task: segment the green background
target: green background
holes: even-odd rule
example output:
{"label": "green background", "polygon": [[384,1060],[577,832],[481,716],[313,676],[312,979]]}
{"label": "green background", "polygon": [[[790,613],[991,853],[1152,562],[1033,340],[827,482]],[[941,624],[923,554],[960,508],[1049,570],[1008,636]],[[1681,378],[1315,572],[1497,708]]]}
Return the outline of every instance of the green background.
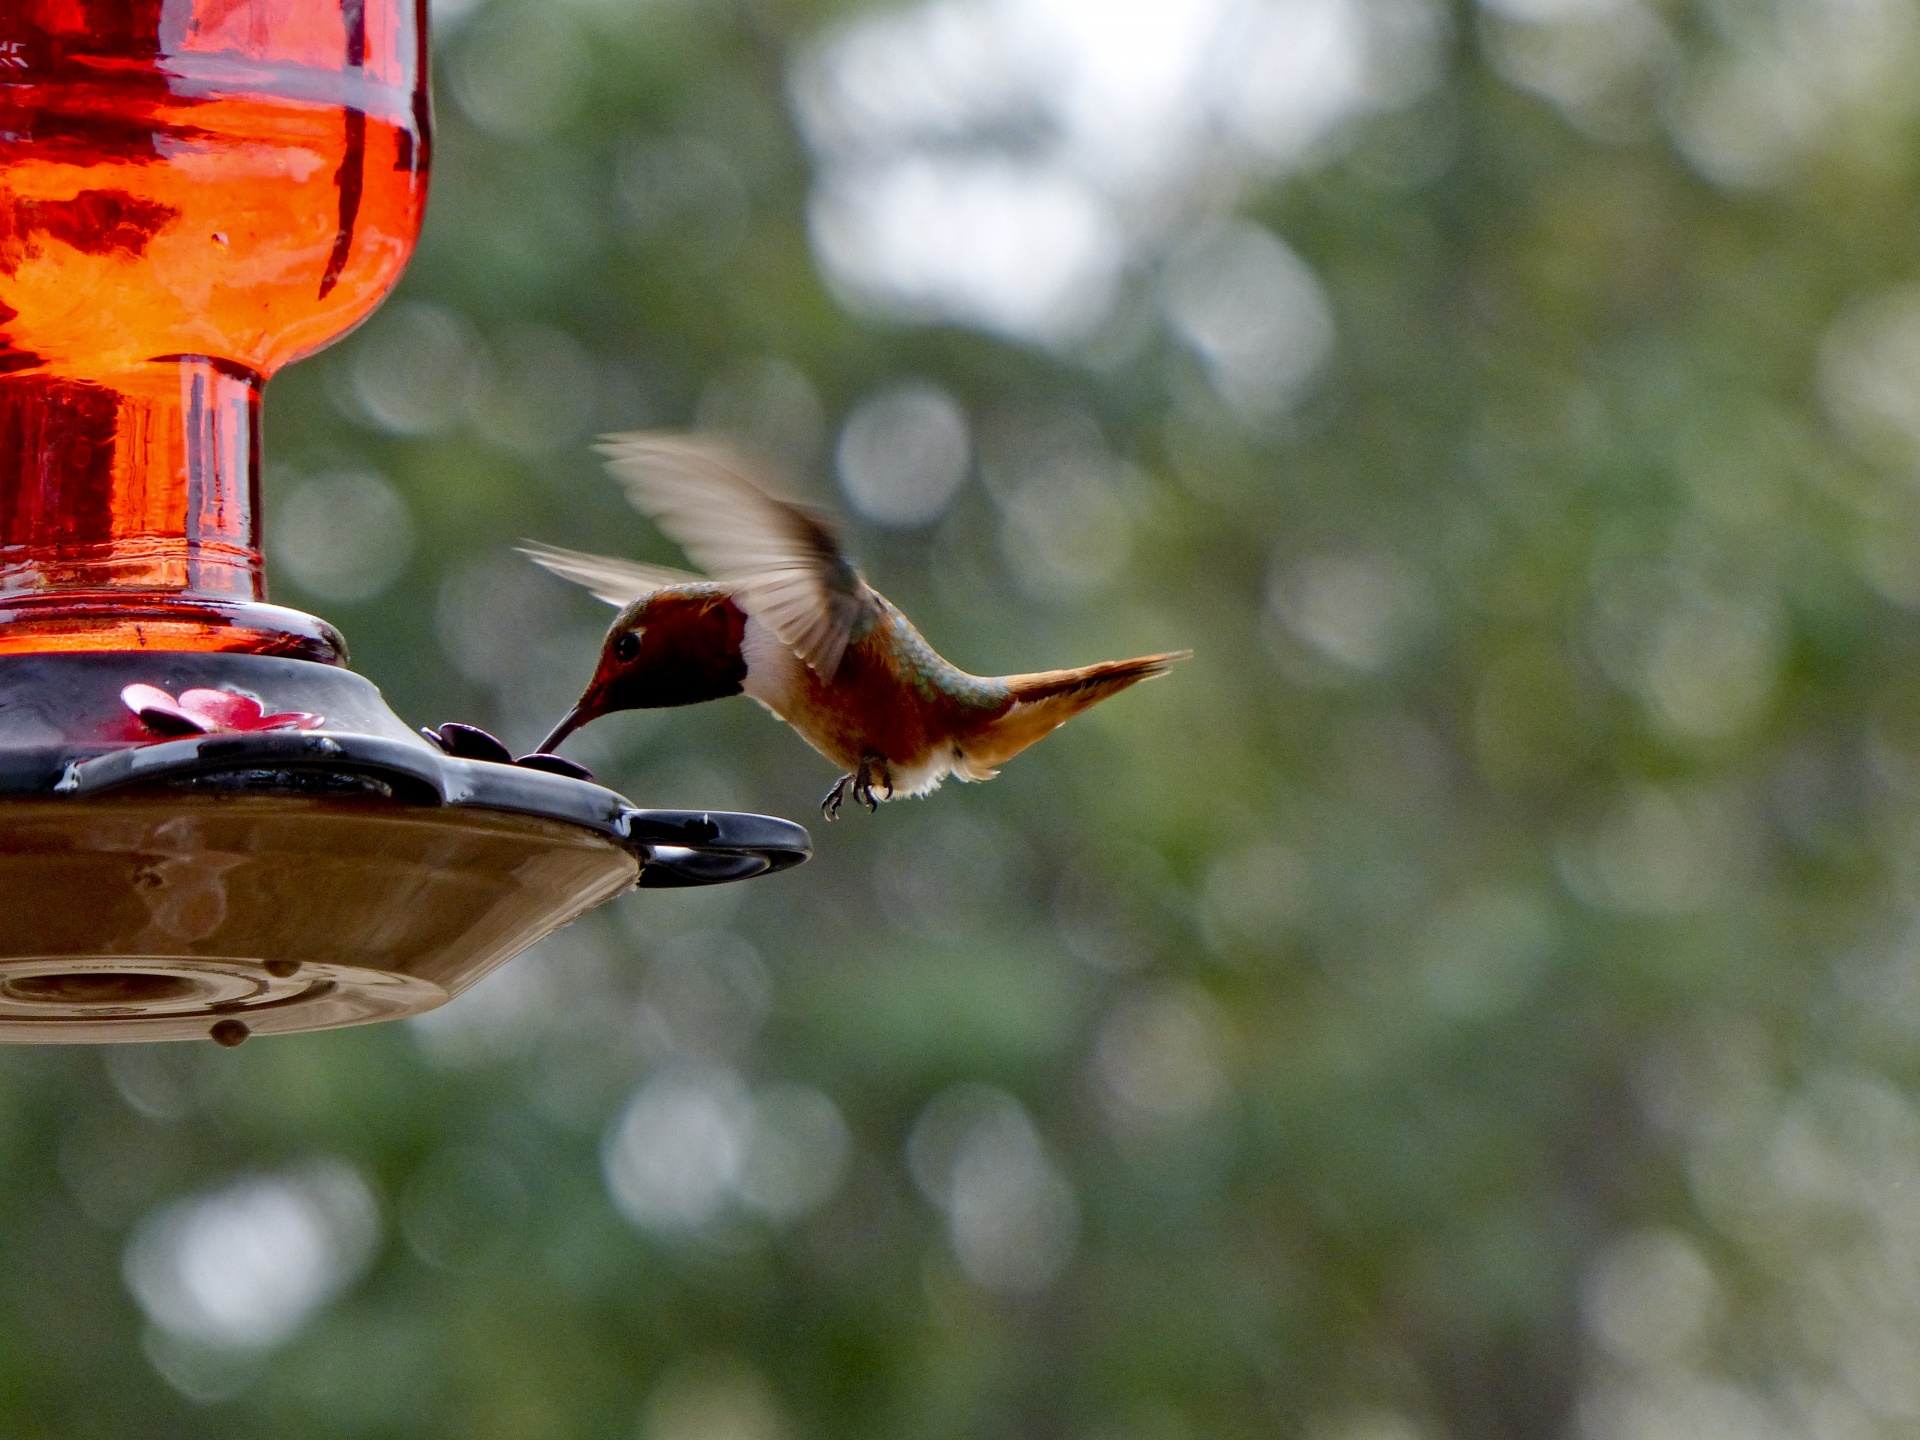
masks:
{"label": "green background", "polygon": [[[600,721],[566,747],[639,804],[764,810],[811,824],[817,857],[800,871],[706,894],[624,896],[430,1020],[248,1044],[0,1052],[0,1436],[359,1436],[749,1440],[867,1437],[1862,1440],[1920,1432],[1920,313],[1911,285],[1920,215],[1920,13],[1902,1],[1556,5],[1422,13],[1428,69],[1286,162],[1233,161],[1134,230],[1106,320],[1048,344],[851,301],[821,277],[807,221],[824,160],[792,118],[792,67],[852,12],[795,0],[488,0],[441,23],[434,196],[417,258],[387,312],[271,387],[266,498],[276,600],[325,613],[408,720],[475,722],[527,748],[585,681],[608,610],[510,554],[521,537],[675,563],[680,558],[600,474],[587,442],[603,429],[719,424],[763,442],[802,492],[836,506],[835,435],[864,400],[908,378],[941,387],[969,421],[973,461],[953,503],[924,525],[848,527],[869,576],[962,668],[993,674],[1191,645],[1194,660],[1087,715],[983,785],[819,823],[830,766],[747,701]],[[1169,257],[1211,220],[1263,226],[1316,275],[1334,327],[1326,361],[1287,395],[1247,400],[1176,324]],[[282,1334],[248,1327],[295,1294]]]}

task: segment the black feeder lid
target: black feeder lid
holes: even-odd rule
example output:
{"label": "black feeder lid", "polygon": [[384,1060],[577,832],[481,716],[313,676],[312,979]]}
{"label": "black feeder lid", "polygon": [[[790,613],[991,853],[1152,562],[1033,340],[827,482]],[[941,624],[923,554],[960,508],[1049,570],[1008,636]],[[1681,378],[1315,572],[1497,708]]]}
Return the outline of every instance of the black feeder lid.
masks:
{"label": "black feeder lid", "polygon": [[[725,883],[792,867],[810,856],[808,832],[791,821],[748,813],[642,810],[601,785],[527,766],[451,755],[405,726],[363,676],[315,662],[241,654],[115,653],[0,656],[0,941],[0,1042],[79,1042],[210,1037],[233,1045],[256,1033],[282,1033],[393,1018],[434,1008],[591,907],[630,887],[675,888]],[[311,728],[236,730],[160,739],[120,698],[131,683],[178,695],[192,689],[237,691],[259,699],[264,713],[305,712],[320,719]]]}

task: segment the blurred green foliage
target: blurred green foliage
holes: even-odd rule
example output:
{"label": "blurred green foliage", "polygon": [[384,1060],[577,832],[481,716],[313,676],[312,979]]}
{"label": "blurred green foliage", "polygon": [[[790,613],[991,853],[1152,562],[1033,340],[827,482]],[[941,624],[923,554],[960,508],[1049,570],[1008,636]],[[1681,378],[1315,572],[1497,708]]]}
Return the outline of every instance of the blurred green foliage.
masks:
{"label": "blurred green foliage", "polygon": [[[604,429],[715,424],[760,442],[802,490],[835,503],[835,435],[867,398],[912,379],[958,402],[974,457],[956,498],[928,524],[850,527],[871,576],[957,664],[991,674],[1191,644],[1195,660],[1049,738],[996,781],[814,827],[817,858],[796,873],[704,894],[630,894],[426,1021],[254,1044],[0,1053],[0,1436],[817,1437],[1060,1437],[1064,1440],[1881,1437],[1920,1427],[1920,828],[1920,302],[1911,289],[1920,219],[1919,15],[1906,0],[1520,4],[1415,15],[1426,70],[1281,161],[1229,162],[1125,223],[1125,261],[1095,322],[1036,342],[859,301],[817,265],[824,144],[796,127],[797,68],[858,11],[776,0],[491,0],[441,19],[438,145],[427,233],[397,297],[361,333],[274,383],[266,499],[279,599],[328,614],[403,715],[474,722],[530,745],[585,680],[607,611],[510,554],[520,537],[677,562],[599,473],[587,441]],[[568,748],[635,801],[812,816],[831,769],[743,701],[599,722]],[[1330,351],[1269,394],[1262,295],[1206,288],[1241,259],[1280,286],[1293,254],[1332,321]]]}

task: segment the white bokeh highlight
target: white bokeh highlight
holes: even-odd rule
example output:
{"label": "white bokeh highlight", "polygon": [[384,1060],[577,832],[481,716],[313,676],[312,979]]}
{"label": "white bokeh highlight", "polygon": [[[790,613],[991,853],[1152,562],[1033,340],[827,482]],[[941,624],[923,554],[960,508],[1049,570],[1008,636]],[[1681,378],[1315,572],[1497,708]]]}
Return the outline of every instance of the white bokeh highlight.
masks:
{"label": "white bokeh highlight", "polygon": [[849,1131],[830,1097],[810,1087],[782,1083],[753,1093],[732,1069],[706,1065],[674,1065],[662,1069],[638,1089],[609,1128],[602,1148],[603,1174],[615,1207],[637,1227],[665,1236],[694,1234],[732,1214],[746,1212],[777,1223],[795,1220],[828,1201],[839,1189],[851,1148]]}
{"label": "white bokeh highlight", "polygon": [[1397,557],[1386,553],[1324,553],[1300,557],[1277,565],[1268,582],[1268,608],[1292,635],[1324,659],[1351,673],[1368,674],[1386,669],[1411,645],[1428,615],[1432,599],[1421,577]]}
{"label": "white bokeh highlight", "polygon": [[727,1070],[690,1068],[657,1075],[635,1094],[610,1131],[603,1152],[604,1173],[611,1197],[624,1216],[645,1229],[664,1231],[695,1229],[718,1216],[745,1168],[751,1112],[749,1096],[738,1077]]}
{"label": "white bokeh highlight", "polygon": [[1690,1239],[1670,1229],[1651,1229],[1624,1236],[1605,1248],[1582,1284],[1582,1317],[1588,1334],[1612,1362],[1623,1367],[1656,1368],[1690,1359],[1708,1333],[1720,1303],[1719,1288],[1710,1266]]}
{"label": "white bokeh highlight", "polygon": [[1093,1047],[1092,1064],[1097,1096],[1113,1127],[1124,1135],[1176,1129],[1217,1107],[1230,1089],[1225,1066],[1225,1015],[1218,1003],[1202,987],[1188,982],[1139,987],[1116,1001],[1101,1024]]}
{"label": "white bokeh highlight", "polygon": [[962,1084],[935,1095],[916,1120],[907,1140],[907,1165],[918,1190],[944,1216],[953,1257],[964,1275],[981,1288],[1005,1294],[1035,1294],[1049,1287],[1070,1262],[1079,1236],[1079,1207],[1070,1183],[1049,1155],[1027,1111],[1007,1092],[983,1085]]}
{"label": "white bokeh highlight", "polygon": [[830,282],[855,306],[913,320],[949,320],[1039,344],[1068,347],[1090,335],[1109,314],[1126,271],[1184,227],[1186,216],[1230,196],[1245,183],[1302,167],[1348,119],[1411,99],[1429,83],[1440,20],[1437,8],[1409,0],[927,0],[863,15],[829,29],[792,65],[790,90],[797,120],[820,165],[811,214],[815,250]]}
{"label": "white bokeh highlight", "polygon": [[1335,342],[1332,308],[1308,265],[1269,231],[1245,221],[1209,226],[1174,248],[1160,281],[1161,302],[1174,329],[1200,358],[1215,389],[1235,409],[1254,414],[1279,408],[1296,395],[1326,360]]}
{"label": "white bokeh highlight", "polygon": [[168,1204],[138,1223],[125,1250],[123,1272],[129,1289],[152,1324],[175,1339],[218,1350],[264,1351],[284,1344],[364,1272],[379,1239],[378,1209],[366,1182],[345,1162],[328,1160],[281,1174],[250,1176],[213,1191]]}
{"label": "white bokeh highlight", "polygon": [[471,324],[455,311],[428,303],[403,301],[382,308],[352,343],[344,373],[343,402],[356,419],[374,429],[404,437],[444,435],[465,422],[486,379],[487,359],[483,342]]}
{"label": "white bokeh highlight", "polygon": [[558,1006],[548,950],[538,946],[509,965],[501,966],[448,1003],[409,1018],[404,1022],[430,1062],[448,1069],[507,1060],[528,1050],[551,1023]]}
{"label": "white bokeh highlight", "polygon": [[413,548],[415,529],[407,501],[389,481],[370,469],[332,471],[300,481],[279,501],[268,536],[274,564],[310,595],[336,603],[364,603],[384,593],[404,571]]}
{"label": "white bokeh highlight", "polygon": [[837,1190],[845,1172],[851,1145],[848,1127],[831,1099],[816,1089],[800,1085],[776,1085],[755,1094],[745,1156],[735,1187],[739,1199],[748,1207],[777,1222],[799,1218],[827,1201]]}
{"label": "white bokeh highlight", "polygon": [[1068,344],[1092,331],[1112,303],[1126,256],[1122,239],[1095,191],[1073,178],[999,156],[974,159],[917,157],[839,176],[816,191],[811,210],[811,235],[830,276],[864,304],[902,318],[926,321],[954,319],[988,330],[1050,344]]}
{"label": "white bokeh highlight", "polygon": [[638,1440],[781,1440],[788,1435],[777,1396],[762,1374],[737,1360],[707,1358],[683,1364],[669,1371],[655,1386],[643,1406]]}
{"label": "white bokeh highlight", "polygon": [[841,489],[857,513],[875,524],[903,528],[928,524],[946,511],[966,479],[971,460],[971,441],[967,418],[957,402],[942,388],[923,382],[910,382],[889,387],[861,399],[842,426],[835,457]]}
{"label": "white bokeh highlight", "polygon": [[1820,347],[1818,377],[1824,406],[1840,433],[1864,456],[1907,470],[1920,463],[1920,285],[1909,285],[1863,297],[1850,306],[1830,327]]}

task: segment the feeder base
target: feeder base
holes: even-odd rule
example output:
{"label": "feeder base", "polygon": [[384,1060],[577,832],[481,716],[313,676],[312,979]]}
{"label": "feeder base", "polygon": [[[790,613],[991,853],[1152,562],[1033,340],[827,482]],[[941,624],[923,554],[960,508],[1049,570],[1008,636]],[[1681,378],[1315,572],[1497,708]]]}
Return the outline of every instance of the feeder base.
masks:
{"label": "feeder base", "polygon": [[85,801],[0,799],[0,1037],[0,1042],[84,1043],[215,1037],[233,1044],[247,1035],[312,1030],[394,1018],[434,1008],[551,931],[635,883],[640,865],[633,851],[580,826],[492,810],[403,806],[375,799],[161,793],[127,790]]}

